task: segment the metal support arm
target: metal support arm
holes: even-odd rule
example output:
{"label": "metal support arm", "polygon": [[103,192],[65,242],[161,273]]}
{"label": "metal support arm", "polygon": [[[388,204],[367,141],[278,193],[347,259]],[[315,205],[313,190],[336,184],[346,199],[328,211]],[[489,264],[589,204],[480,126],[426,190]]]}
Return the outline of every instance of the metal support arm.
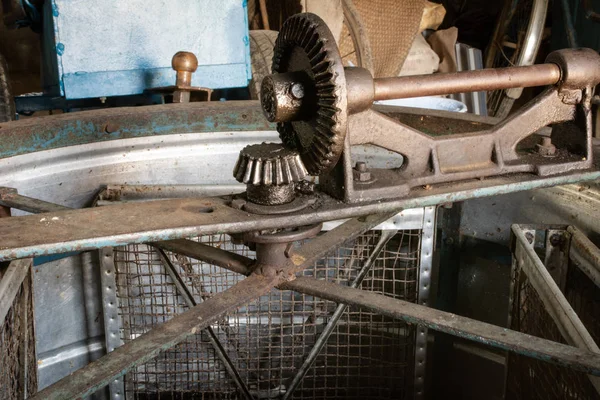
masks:
{"label": "metal support arm", "polygon": [[38,393],[32,399],[59,399],[84,397],[93,393],[136,366],[144,363],[156,356],[160,351],[168,349],[206,328],[223,315],[263,295],[277,285],[294,278],[296,273],[315,262],[339,246],[363,233],[396,214],[396,210],[391,213],[373,215],[358,219],[352,219],[323,235],[317,240],[310,241],[293,253],[283,266],[278,266],[277,273],[266,275],[253,274],[224,292],[219,293],[185,312],[177,316],[115,350]]}
{"label": "metal support arm", "polygon": [[600,376],[600,354],[554,342],[475,320],[401,300],[391,298],[378,294],[348,287],[325,281],[302,277],[279,287],[337,302],[353,305],[393,318],[398,318],[412,324],[421,324],[435,330],[509,351],[515,352],[545,361],[564,366],[594,375]]}

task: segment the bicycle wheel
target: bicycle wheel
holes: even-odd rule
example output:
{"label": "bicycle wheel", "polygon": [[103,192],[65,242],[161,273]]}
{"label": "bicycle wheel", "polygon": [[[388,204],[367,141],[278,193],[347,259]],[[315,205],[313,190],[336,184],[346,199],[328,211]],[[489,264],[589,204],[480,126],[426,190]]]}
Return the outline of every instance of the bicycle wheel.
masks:
{"label": "bicycle wheel", "polygon": [[[498,68],[502,67],[532,65],[537,55],[541,41],[549,0],[507,0],[500,16],[499,21],[487,51],[485,63],[485,68]],[[499,90],[488,92],[487,105],[489,115],[502,118],[508,115],[514,103],[522,94],[522,88]]]}
{"label": "bicycle wheel", "polygon": [[[355,66],[362,67],[368,70],[373,74],[374,70],[371,49],[365,28],[361,21],[360,17],[351,0],[343,0],[342,5],[344,16],[344,23],[340,39],[340,48],[348,48],[342,58],[344,66]],[[252,67],[252,79],[249,85],[249,90],[251,99],[260,99],[260,88],[263,78],[271,73],[271,66],[273,54],[273,48],[278,32],[267,30],[250,30],[250,47]]]}
{"label": "bicycle wheel", "polygon": [[251,65],[252,69],[252,78],[249,85],[250,98],[256,100],[260,98],[260,89],[263,78],[271,73],[271,69],[274,45],[278,34],[278,31],[266,30],[251,30],[249,34],[250,40]]}
{"label": "bicycle wheel", "polygon": [[339,46],[340,50],[344,49],[342,56],[342,61],[345,66],[356,66],[364,68],[368,70],[373,74],[374,70],[372,54],[371,48],[366,29],[357,10],[351,0],[343,0],[342,5],[344,17],[344,23],[341,34]]}

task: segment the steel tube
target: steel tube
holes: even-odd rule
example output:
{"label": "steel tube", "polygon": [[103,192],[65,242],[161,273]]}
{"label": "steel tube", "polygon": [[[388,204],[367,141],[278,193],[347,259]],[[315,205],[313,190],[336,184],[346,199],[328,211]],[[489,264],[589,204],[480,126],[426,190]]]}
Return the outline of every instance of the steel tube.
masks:
{"label": "steel tube", "polygon": [[17,209],[31,213],[37,213],[54,212],[68,210],[71,208],[64,206],[25,196],[18,194],[16,190],[11,188],[0,187],[0,205],[3,206]]}
{"label": "steel tube", "polygon": [[600,287],[600,251],[581,231],[571,226],[567,230],[572,236],[571,245],[569,253],[569,257],[576,263],[578,267],[596,286]]}
{"label": "steel tube", "polygon": [[249,275],[251,271],[250,267],[255,261],[235,253],[220,249],[212,246],[186,239],[177,239],[175,240],[156,242],[150,244],[161,249],[184,255],[210,264],[218,266],[243,275]]}
{"label": "steel tube", "polygon": [[304,277],[298,277],[295,281],[280,285],[280,288],[293,290],[306,294],[337,302],[355,305],[367,310],[396,319],[401,319],[410,324],[421,324],[435,330],[534,358],[570,368],[593,375],[600,376],[600,354],[525,334],[450,313],[437,310],[424,306],[388,297],[375,293],[343,286],[330,282]]}
{"label": "steel tube", "polygon": [[520,87],[529,87],[551,85],[558,83],[561,78],[560,68],[553,63],[526,66],[489,69],[436,74],[374,79],[374,101],[416,97],[441,95],[458,93],[506,89]]}

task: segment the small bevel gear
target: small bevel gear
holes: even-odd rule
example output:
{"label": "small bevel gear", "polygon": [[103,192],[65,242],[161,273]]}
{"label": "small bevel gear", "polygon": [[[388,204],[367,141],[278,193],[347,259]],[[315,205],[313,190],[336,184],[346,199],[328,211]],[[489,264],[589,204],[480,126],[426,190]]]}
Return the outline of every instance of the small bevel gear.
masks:
{"label": "small bevel gear", "polygon": [[240,182],[246,184],[248,200],[258,204],[269,205],[278,205],[290,202],[295,198],[295,185],[306,177],[308,173],[297,152],[286,148],[282,144],[270,143],[259,144],[246,146],[240,153],[233,172],[234,177]]}
{"label": "small bevel gear", "polygon": [[316,15],[307,13],[293,15],[284,23],[275,43],[272,70],[273,74],[295,73],[299,80],[284,91],[289,98],[275,98],[277,75],[267,76],[262,84],[261,97],[264,112],[271,121],[275,117],[267,115],[277,102],[288,102],[291,106],[294,101],[301,101],[304,117],[294,121],[278,122],[277,128],[284,146],[298,151],[306,168],[311,175],[318,175],[329,170],[335,166],[343,150],[347,126],[347,92],[343,64],[334,37],[323,20]]}

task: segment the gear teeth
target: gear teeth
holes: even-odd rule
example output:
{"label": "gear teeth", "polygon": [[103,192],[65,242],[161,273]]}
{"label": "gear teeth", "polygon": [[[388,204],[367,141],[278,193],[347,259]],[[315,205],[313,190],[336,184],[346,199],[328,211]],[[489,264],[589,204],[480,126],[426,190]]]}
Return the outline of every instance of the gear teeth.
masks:
{"label": "gear teeth", "polygon": [[[288,18],[282,27],[275,44],[272,68],[272,73],[284,73],[300,67],[305,69],[313,79],[316,110],[312,117],[300,122],[277,123],[277,129],[285,147],[297,150],[303,163],[302,168],[312,175],[318,175],[332,168],[337,162],[343,150],[347,124],[347,106],[345,77],[341,58],[333,37],[326,25],[318,16],[308,13],[302,13]],[[308,65],[296,63],[297,57],[293,56],[299,49],[307,57]],[[306,135],[306,125],[312,128],[312,137]],[[290,163],[290,172],[294,168]],[[299,138],[302,131],[302,140]]]}
{"label": "gear teeth", "polygon": [[251,145],[244,148],[241,152],[234,168],[233,175],[239,182],[247,184],[258,185],[282,185],[298,182],[305,178],[308,174],[307,170],[297,152],[287,149],[280,144],[272,143],[265,143],[258,145]]}

